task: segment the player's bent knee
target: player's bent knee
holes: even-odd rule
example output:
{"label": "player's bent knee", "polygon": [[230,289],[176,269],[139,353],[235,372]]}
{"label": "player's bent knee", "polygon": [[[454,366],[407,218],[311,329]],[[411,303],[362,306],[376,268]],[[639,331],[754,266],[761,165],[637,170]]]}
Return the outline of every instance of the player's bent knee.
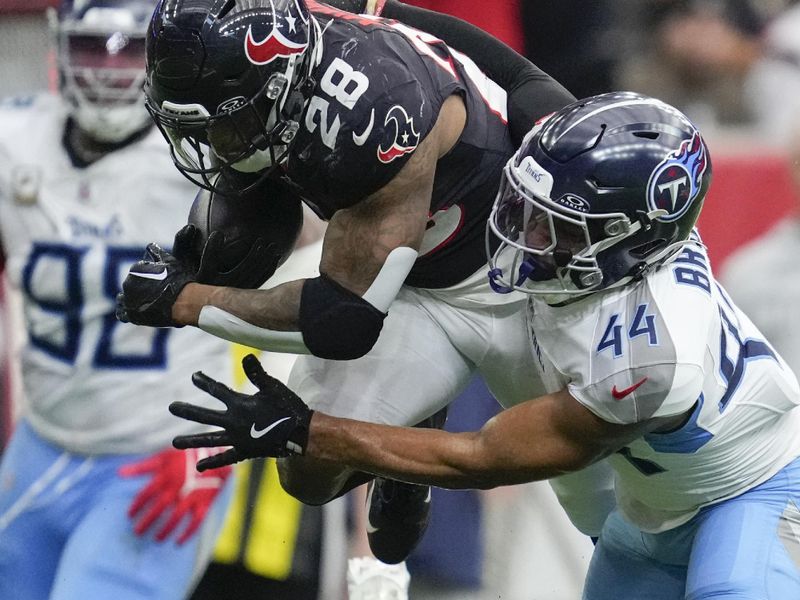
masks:
{"label": "player's bent knee", "polygon": [[277,460],[277,468],[281,485],[287,493],[305,504],[316,506],[322,505],[337,497],[342,486],[342,482],[349,476],[349,472],[333,467],[329,464],[301,457],[292,457]]}

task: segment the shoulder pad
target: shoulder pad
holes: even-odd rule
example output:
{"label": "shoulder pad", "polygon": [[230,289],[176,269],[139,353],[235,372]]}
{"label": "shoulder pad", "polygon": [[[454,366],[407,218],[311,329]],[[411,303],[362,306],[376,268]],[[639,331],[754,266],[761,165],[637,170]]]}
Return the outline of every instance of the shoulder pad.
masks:
{"label": "shoulder pad", "polygon": [[444,100],[461,86],[458,79],[422,57],[405,35],[386,26],[367,28],[351,22],[334,21],[325,31],[325,56],[315,72],[318,84],[306,110],[303,127],[298,135],[289,164],[289,177],[312,196],[321,195],[328,197],[338,208],[342,208],[378,190],[394,177],[434,126]]}

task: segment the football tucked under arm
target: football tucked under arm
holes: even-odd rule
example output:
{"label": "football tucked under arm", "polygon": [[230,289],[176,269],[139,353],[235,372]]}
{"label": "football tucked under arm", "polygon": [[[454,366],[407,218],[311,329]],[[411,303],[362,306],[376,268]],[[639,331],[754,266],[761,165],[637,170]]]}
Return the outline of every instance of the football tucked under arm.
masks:
{"label": "football tucked under arm", "polygon": [[[189,213],[188,223],[194,227],[192,243],[185,246],[191,249],[191,256],[176,256],[200,267],[201,262],[212,262],[214,269],[200,268],[198,283],[247,289],[257,288],[264,284],[292,252],[303,225],[302,201],[279,181],[268,180],[246,194],[222,195],[203,190],[198,193]],[[203,253],[211,250],[206,244],[212,234],[223,237],[223,241],[213,244],[214,257],[204,257]]]}

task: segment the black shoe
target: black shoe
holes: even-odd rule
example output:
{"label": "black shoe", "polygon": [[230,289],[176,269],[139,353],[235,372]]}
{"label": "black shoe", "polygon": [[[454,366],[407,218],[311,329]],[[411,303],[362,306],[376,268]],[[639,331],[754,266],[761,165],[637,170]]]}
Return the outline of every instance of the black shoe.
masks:
{"label": "black shoe", "polygon": [[[383,563],[396,564],[404,561],[418,544],[428,526],[431,504],[431,486],[413,484],[382,478],[375,478],[370,484],[367,495],[367,537],[374,556]],[[447,413],[445,408],[417,425],[416,427],[443,428]]]}
{"label": "black shoe", "polygon": [[418,544],[426,529],[429,521],[431,502],[431,486],[411,484],[383,478],[376,478],[369,484],[367,506],[367,535],[370,547],[375,558],[386,564],[395,564],[403,562]]}

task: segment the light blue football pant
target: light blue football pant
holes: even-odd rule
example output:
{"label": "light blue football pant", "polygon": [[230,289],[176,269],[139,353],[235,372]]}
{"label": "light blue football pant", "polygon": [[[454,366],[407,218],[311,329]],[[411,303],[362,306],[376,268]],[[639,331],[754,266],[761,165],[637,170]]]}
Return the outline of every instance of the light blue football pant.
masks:
{"label": "light blue football pant", "polygon": [[171,537],[162,543],[155,542],[152,531],[145,537],[135,536],[127,511],[134,497],[148,481],[147,477],[121,478],[116,473],[121,465],[142,459],[145,455],[123,455],[88,457],[70,454],[42,440],[23,420],[16,428],[0,464],[0,599],[11,600],[178,600],[187,595],[209,560],[232,490],[232,477],[218,497],[199,531],[181,547]]}
{"label": "light blue football pant", "polygon": [[607,520],[592,558],[583,597],[587,600],[800,600],[800,458],[795,460],[768,481],[739,496],[705,508],[683,526],[658,534],[645,533],[629,523],[616,510]]}

